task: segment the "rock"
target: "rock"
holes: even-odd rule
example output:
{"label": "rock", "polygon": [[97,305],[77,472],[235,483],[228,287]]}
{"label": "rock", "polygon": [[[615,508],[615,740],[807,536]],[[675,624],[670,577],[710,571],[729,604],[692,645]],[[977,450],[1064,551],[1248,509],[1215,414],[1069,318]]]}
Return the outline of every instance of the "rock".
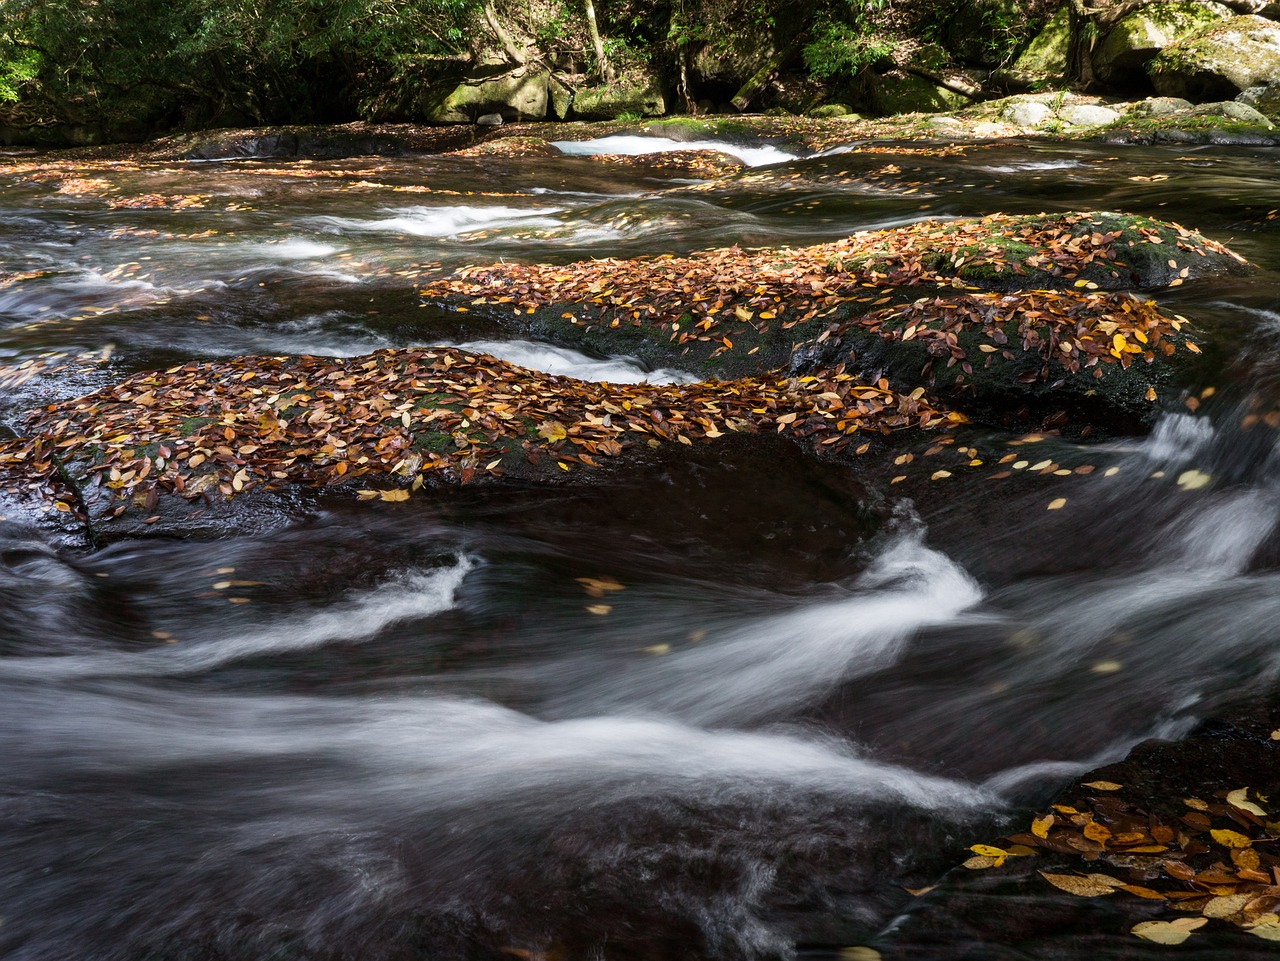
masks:
{"label": "rock", "polygon": [[550,75],[545,70],[509,73],[488,78],[480,77],[468,78],[454,87],[436,102],[427,104],[425,110],[426,117],[429,121],[444,123],[472,123],[480,116],[497,113],[505,120],[538,120],[546,117],[548,109]]}
{"label": "rock", "polygon": [[1109,85],[1142,88],[1150,83],[1145,70],[1146,64],[1164,48],[1183,38],[1197,33],[1231,16],[1231,10],[1216,3],[1193,0],[1173,0],[1146,6],[1122,18],[1107,34],[1093,54],[1093,65],[1098,78]]}
{"label": "rock", "polygon": [[1060,120],[1072,126],[1082,127],[1103,126],[1111,124],[1119,120],[1121,115],[1116,111],[1104,106],[1084,104],[1075,104],[1061,107],[1058,111],[1057,115]]}
{"label": "rock", "polygon": [[553,76],[550,80],[548,89],[551,115],[556,119],[562,121],[567,120],[571,112],[575,91],[571,88]]}
{"label": "rock", "polygon": [[1179,97],[1198,102],[1228,99],[1251,87],[1268,84],[1280,75],[1280,24],[1257,16],[1237,16],[1170,45],[1148,63],[1147,70],[1158,93],[1165,96]]}
{"label": "rock", "polygon": [[1269,118],[1280,120],[1280,80],[1269,85],[1249,88],[1236,97],[1236,101],[1252,107]]}
{"label": "rock", "polygon": [[932,117],[926,122],[926,126],[940,131],[953,132],[962,130],[965,123],[954,117],[944,115]]}
{"label": "rock", "polygon": [[1168,97],[1152,97],[1138,102],[1133,105],[1130,112],[1132,116],[1148,118],[1161,118],[1189,112],[1193,106],[1191,102],[1180,98]]}
{"label": "rock", "polygon": [[1050,118],[1052,112],[1047,104],[1034,100],[1023,100],[1019,99],[1008,104],[1001,110],[1000,117],[1004,121],[1023,127],[1037,128]]}
{"label": "rock", "polygon": [[983,138],[1000,136],[1006,133],[1006,129],[999,124],[986,121],[981,121],[972,125],[970,129],[973,136]]}
{"label": "rock", "polygon": [[476,126],[500,126],[503,122],[503,118],[501,113],[492,113],[479,116],[476,120]]}
{"label": "rock", "polygon": [[892,71],[885,74],[876,76],[871,85],[870,102],[876,112],[883,115],[894,115],[912,113],[936,113],[967,106],[970,100],[962,95],[914,75]]}
{"label": "rock", "polygon": [[628,115],[639,117],[663,116],[666,112],[666,103],[664,95],[656,80],[649,78],[636,79],[627,77],[610,84],[580,88],[575,92],[572,104],[572,114],[578,120],[616,120]]}
{"label": "rock", "polygon": [[1064,77],[1067,72],[1070,30],[1068,8],[1063,6],[1016,60],[1011,68],[1013,73],[1045,80]]}
{"label": "rock", "polygon": [[807,116],[820,119],[823,118],[846,117],[855,113],[848,105],[835,103],[818,106],[807,112]]}
{"label": "rock", "polygon": [[1192,110],[1192,116],[1218,116],[1261,127],[1265,129],[1274,129],[1275,125],[1265,116],[1257,110],[1246,104],[1235,101],[1202,104]]}

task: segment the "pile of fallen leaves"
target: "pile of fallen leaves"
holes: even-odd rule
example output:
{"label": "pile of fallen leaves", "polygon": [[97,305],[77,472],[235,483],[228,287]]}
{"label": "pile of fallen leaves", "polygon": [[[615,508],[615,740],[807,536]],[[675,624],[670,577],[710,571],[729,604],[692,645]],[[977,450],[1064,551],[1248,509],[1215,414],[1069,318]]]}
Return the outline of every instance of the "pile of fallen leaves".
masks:
{"label": "pile of fallen leaves", "polygon": [[1161,818],[1111,792],[1121,792],[1124,785],[1097,780],[1080,786],[1095,792],[1072,804],[1055,804],[1050,812],[1034,819],[1028,831],[1008,836],[1005,846],[975,845],[965,866],[974,869],[998,867],[1009,858],[1034,855],[1038,850],[1076,856],[1106,866],[1068,873],[1038,872],[1047,883],[1076,896],[1090,898],[1122,893],[1152,901],[1160,901],[1188,917],[1143,922],[1131,928],[1134,935],[1162,943],[1180,943],[1210,920],[1227,921],[1260,938],[1280,941],[1280,824],[1266,806],[1271,801],[1246,787],[1220,792],[1209,801],[1195,796],[1182,799],[1183,812],[1175,818]]}
{"label": "pile of fallen leaves", "polygon": [[[1125,369],[1136,361],[1152,364],[1158,355],[1171,356],[1180,344],[1192,353],[1201,353],[1198,344],[1184,337],[1173,340],[1170,335],[1182,333],[1185,317],[1164,315],[1154,304],[1122,293],[1084,296],[1070,292],[1034,291],[1009,294],[962,294],[924,298],[907,305],[883,308],[842,326],[832,335],[838,338],[853,327],[873,332],[888,340],[901,342],[918,341],[925,343],[931,358],[922,374],[931,374],[931,366],[943,359],[947,368],[959,365],[956,384],[974,375],[973,363],[977,360],[961,340],[967,333],[981,338],[975,347],[985,368],[998,358],[1010,362],[1020,359],[1009,347],[1019,347],[1022,357],[1035,356],[1039,363],[1016,376],[1021,383],[1060,383],[1053,380],[1091,368],[1095,379],[1103,375],[1101,364],[1118,364]],[[1147,400],[1156,400],[1155,390],[1149,388]]]}
{"label": "pile of fallen leaves", "polygon": [[883,433],[906,427],[935,427],[964,420],[927,404],[920,389],[907,396],[860,383],[838,368],[825,376],[663,386],[590,383],[528,370],[485,356],[450,348],[388,350],[349,359],[254,357],[186,365],[138,375],[84,397],[44,407],[28,418],[24,438],[0,444],[0,486],[16,493],[43,496],[59,511],[78,513],[105,492],[119,514],[131,505],[152,507],[162,492],[193,499],[216,492],[226,497],[258,487],[341,485],[361,479],[389,489],[367,495],[397,501],[427,482],[462,483],[504,474],[515,462],[568,471],[582,465],[593,467],[627,449],[670,442],[692,445],[733,433],[776,431],[834,453],[849,447],[858,432]]}
{"label": "pile of fallen leaves", "polygon": [[[998,215],[960,222],[926,222],[889,230],[861,232],[841,241],[797,249],[716,249],[687,256],[631,260],[603,259],[564,265],[501,264],[464,268],[424,286],[423,297],[462,308],[519,315],[562,309],[561,317],[574,325],[647,328],[679,346],[695,341],[711,344],[716,354],[733,349],[735,339],[754,344],[776,326],[784,330],[835,314],[870,312],[821,338],[858,327],[889,340],[931,339],[931,352],[972,375],[972,360],[957,339],[964,330],[980,330],[992,343],[982,345],[983,363],[1017,359],[1010,348],[1011,333],[1024,350],[1040,356],[1041,379],[1050,379],[1050,358],[1072,374],[1102,362],[1154,361],[1157,351],[1171,354],[1184,321],[1130,296],[1094,293],[1099,282],[1079,279],[1082,272],[1099,265],[1117,276],[1129,244],[1168,244],[1181,255],[1205,257],[1210,252],[1241,260],[1223,246],[1175,225],[1136,220],[1129,240],[1120,229],[1091,230],[1093,214],[1028,217]],[[954,287],[957,271],[977,265],[1010,277],[1032,274],[1086,290],[1037,291],[1008,295],[970,293],[922,298],[902,304],[903,296],[923,285]]]}

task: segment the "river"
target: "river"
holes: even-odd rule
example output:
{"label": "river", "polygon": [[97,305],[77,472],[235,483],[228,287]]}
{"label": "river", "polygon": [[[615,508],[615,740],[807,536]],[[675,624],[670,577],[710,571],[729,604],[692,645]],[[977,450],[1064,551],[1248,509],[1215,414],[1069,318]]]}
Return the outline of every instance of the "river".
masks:
{"label": "river", "polygon": [[[715,189],[581,156],[535,159],[420,157],[83,165],[49,177],[24,153],[0,158],[0,365],[69,364],[61,374],[10,379],[0,418],[149,368],[249,353],[350,356],[389,346],[458,343],[533,367],[601,381],[688,377],[512,339],[498,326],[422,304],[415,282],[435,269],[501,260],[556,261],[833,240],[859,229],[999,211],[1120,210],[1176,221],[1226,243],[1265,269],[1252,277],[1201,281],[1154,295],[1231,348],[1222,381],[1196,412],[1167,413],[1150,436],[1083,444],[970,430],[959,439],[1097,467],[1092,473],[967,483],[888,482],[893,469],[806,459],[781,439],[662,453],[590,484],[445,490],[392,506],[323,498],[290,523],[217,539],[131,538],[91,551],[57,550],[15,533],[0,542],[0,956],[17,961],[184,959],[717,959],[830,958],[891,928],[912,895],[966,856],[965,847],[1021,822],[1074,775],[1270,689],[1280,665],[1280,451],[1248,414],[1280,404],[1280,152],[1272,148],[1148,147],[1010,141],[954,153],[741,154],[760,176],[741,189]],[[984,957],[981,945],[957,945],[955,957]]]}

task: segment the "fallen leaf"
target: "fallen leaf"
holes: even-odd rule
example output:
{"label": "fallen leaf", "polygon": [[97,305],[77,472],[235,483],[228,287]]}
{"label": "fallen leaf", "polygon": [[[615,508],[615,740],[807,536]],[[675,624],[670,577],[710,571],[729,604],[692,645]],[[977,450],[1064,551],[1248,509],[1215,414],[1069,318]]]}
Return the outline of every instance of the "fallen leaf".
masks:
{"label": "fallen leaf", "polygon": [[1082,897],[1096,897],[1109,895],[1113,893],[1117,885],[1102,882],[1092,877],[1062,874],[1052,874],[1040,871],[1039,874],[1048,882],[1058,888],[1071,894]]}

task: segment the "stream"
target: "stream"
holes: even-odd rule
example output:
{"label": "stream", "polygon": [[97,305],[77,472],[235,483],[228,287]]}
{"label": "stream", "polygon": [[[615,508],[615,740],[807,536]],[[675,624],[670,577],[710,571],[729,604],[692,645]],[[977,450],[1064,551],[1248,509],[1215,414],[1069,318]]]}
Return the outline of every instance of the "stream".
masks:
{"label": "stream", "polygon": [[[538,369],[591,380],[689,380],[689,374],[515,339],[499,325],[422,304],[416,283],[433,271],[500,260],[542,262],[679,253],[715,246],[801,245],[932,217],[1113,209],[1176,221],[1226,243],[1264,269],[1252,276],[1200,281],[1152,295],[1228,348],[1222,378],[1195,412],[1168,412],[1148,437],[1081,443],[965,428],[960,441],[1099,468],[1085,475],[891,484],[895,466],[811,460],[780,438],[660,452],[584,484],[433,491],[392,506],[326,496],[258,532],[188,540],[157,535],[74,552],[0,526],[0,956],[15,961],[245,961],[326,959],[832,959],[891,930],[917,890],[967,857],[966,847],[1022,823],[1072,777],[1271,689],[1280,675],[1280,449],[1248,414],[1280,405],[1280,149],[1002,141],[951,154],[834,151],[802,159],[768,144],[734,149],[751,170],[735,186],[709,185],[580,155],[531,159],[424,157],[98,164],[57,180],[31,174],[32,154],[0,155],[0,366],[65,365],[60,373],[8,380],[0,420],[139,371],[240,354],[356,355],[391,346],[458,344]],[[1203,938],[1196,958],[1254,957]],[[954,959],[1007,956],[958,943]],[[626,154],[654,147],[633,139],[599,148]]]}

